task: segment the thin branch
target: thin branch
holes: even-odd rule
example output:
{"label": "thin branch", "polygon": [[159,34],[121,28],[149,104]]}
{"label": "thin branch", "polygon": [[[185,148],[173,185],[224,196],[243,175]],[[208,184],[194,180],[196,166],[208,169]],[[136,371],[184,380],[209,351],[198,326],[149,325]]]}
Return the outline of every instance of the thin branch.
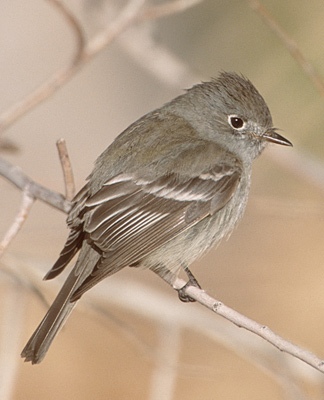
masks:
{"label": "thin branch", "polygon": [[[221,302],[210,296],[203,290],[193,286],[190,286],[184,289],[185,293],[206,307],[230,321],[239,327],[243,328],[259,336],[270,343],[281,351],[289,354],[299,359],[308,364],[320,372],[324,373],[324,361],[312,353],[284,339],[272,331],[266,326],[260,324],[228,307]],[[176,290],[183,288],[186,282],[169,272],[166,275],[165,270],[161,271],[157,270],[156,273],[164,280]]]}
{"label": "thin branch", "polygon": [[79,65],[82,58],[85,40],[82,28],[77,20],[64,4],[57,0],[47,0],[54,5],[67,21],[75,36],[76,42],[76,51],[70,63],[65,67],[54,74],[54,75],[41,85],[34,91],[21,100],[16,103],[0,116],[0,134],[22,116],[39,104],[48,98],[70,78],[74,75]]}
{"label": "thin branch", "polygon": [[65,197],[67,201],[71,201],[73,199],[75,192],[75,184],[73,174],[72,167],[68,153],[65,139],[61,138],[56,143],[63,172],[63,176],[65,185]]}
{"label": "thin branch", "polygon": [[[214,341],[232,351],[247,362],[253,365],[288,391],[293,392],[295,396],[290,395],[293,400],[305,398],[301,395],[302,389],[300,384],[301,380],[305,383],[305,379],[322,381],[322,376],[314,369],[310,369],[306,375],[296,359],[278,351],[261,338],[252,337],[247,330],[239,330],[224,319],[218,318],[201,307],[189,307],[185,306],[173,296],[161,293],[153,288],[141,283],[134,281],[130,284],[122,278],[115,276],[112,280],[108,279],[98,286],[93,292],[89,292],[88,299],[93,307],[105,307],[105,311],[112,304],[126,309],[133,314],[149,320],[156,325],[167,324],[176,324],[184,331],[188,330],[202,335],[209,340]],[[192,365],[178,360],[177,367],[178,378],[200,378],[213,380],[219,371],[196,363]],[[140,348],[143,352],[145,346],[149,352],[145,355],[164,358],[165,368],[174,368],[169,358],[164,355],[156,354],[156,346],[152,347],[146,343],[145,338],[139,338],[142,342]],[[111,319],[111,313],[105,312],[106,317]]]}
{"label": "thin branch", "polygon": [[0,159],[0,174],[17,187],[23,191],[26,186],[28,187],[29,194],[38,199],[41,200],[57,209],[58,209],[66,213],[69,212],[71,206],[70,202],[66,201],[63,195],[59,193],[50,190],[39,184],[35,182],[26,175],[22,171],[19,167],[13,165],[1,158]]}
{"label": "thin branch", "polygon": [[258,0],[247,0],[250,6],[263,20],[267,25],[278,37],[285,46],[297,63],[304,71],[307,77],[308,76],[322,96],[324,97],[324,82],[321,76],[317,72],[313,66],[305,57],[299,48],[294,40],[286,33],[269,12],[264,8]]}
{"label": "thin branch", "polygon": [[4,252],[8,247],[12,241],[16,236],[22,227],[30,211],[35,199],[29,192],[29,185],[27,184],[23,190],[23,193],[21,205],[13,223],[5,235],[4,239],[0,243],[0,258]]}
{"label": "thin branch", "polygon": [[101,51],[134,22],[138,17],[146,0],[133,0],[128,3],[113,23],[104,31],[89,42],[84,51],[83,60],[87,61],[92,58]]}

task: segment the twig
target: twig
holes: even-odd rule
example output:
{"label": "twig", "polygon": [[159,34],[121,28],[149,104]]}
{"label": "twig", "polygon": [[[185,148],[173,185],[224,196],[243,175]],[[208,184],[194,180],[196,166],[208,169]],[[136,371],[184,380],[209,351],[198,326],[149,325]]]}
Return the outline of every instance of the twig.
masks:
{"label": "twig", "polygon": [[21,205],[13,223],[5,235],[4,239],[0,243],[0,257],[4,252],[11,242],[15,237],[17,235],[26,219],[31,208],[34,202],[34,197],[30,194],[29,189],[28,183],[23,190],[23,195]]}
{"label": "twig", "polygon": [[66,201],[63,195],[59,193],[50,190],[39,184],[35,182],[26,175],[22,171],[19,167],[13,165],[1,158],[0,159],[0,174],[17,187],[23,191],[26,186],[28,186],[29,194],[38,199],[41,200],[57,209],[58,209],[66,213],[70,210],[71,206],[70,202]]}
{"label": "twig", "polygon": [[[284,339],[272,331],[267,327],[256,322],[228,307],[221,302],[210,296],[203,290],[193,286],[189,286],[185,289],[185,293],[206,307],[230,321],[239,327],[246,329],[259,336],[273,345],[281,351],[285,352],[303,361],[324,374],[324,361],[312,353]],[[165,271],[155,271],[158,275],[176,290],[183,288],[186,282],[170,272],[166,275]]]}
{"label": "twig", "polygon": [[70,160],[68,153],[65,139],[61,138],[56,143],[63,172],[63,176],[65,185],[65,197],[67,201],[71,201],[73,199],[75,192],[75,185],[72,168]]}
{"label": "twig", "polygon": [[258,0],[247,0],[250,6],[263,20],[268,26],[279,38],[285,46],[297,63],[304,71],[307,77],[308,76],[322,96],[324,97],[324,82],[313,66],[305,57],[299,48],[294,40],[286,33],[272,16],[261,4]]}

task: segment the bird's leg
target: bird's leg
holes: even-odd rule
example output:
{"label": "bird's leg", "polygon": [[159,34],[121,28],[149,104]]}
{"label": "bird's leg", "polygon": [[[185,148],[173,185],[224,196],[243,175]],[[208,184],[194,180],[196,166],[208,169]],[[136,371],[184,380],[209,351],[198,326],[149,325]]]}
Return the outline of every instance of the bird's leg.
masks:
{"label": "bird's leg", "polygon": [[[188,277],[189,278],[187,283],[180,289],[176,289],[178,292],[179,299],[184,302],[194,302],[195,300],[191,297],[185,293],[185,289],[190,286],[194,286],[200,288],[202,288],[201,287],[196,279],[190,270],[186,265],[182,265],[182,266]],[[166,280],[169,284],[173,285],[173,281],[176,276],[168,269],[163,265],[159,265],[159,266],[151,270],[161,277]],[[170,278],[166,279],[165,278],[169,276],[169,277]]]}
{"label": "bird's leg", "polygon": [[194,302],[197,301],[185,293],[185,289],[190,286],[194,286],[200,289],[201,289],[201,287],[196,279],[188,267],[189,266],[183,265],[183,268],[186,273],[188,277],[188,281],[182,288],[178,290],[178,295],[180,300],[184,302]]}

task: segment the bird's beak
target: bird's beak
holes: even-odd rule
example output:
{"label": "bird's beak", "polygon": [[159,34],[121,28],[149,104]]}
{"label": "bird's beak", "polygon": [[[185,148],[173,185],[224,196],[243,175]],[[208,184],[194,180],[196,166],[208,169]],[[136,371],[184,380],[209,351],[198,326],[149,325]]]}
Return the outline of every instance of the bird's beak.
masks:
{"label": "bird's beak", "polygon": [[262,139],[263,139],[269,142],[287,146],[293,146],[291,142],[282,136],[277,133],[274,128],[268,130],[262,135]]}

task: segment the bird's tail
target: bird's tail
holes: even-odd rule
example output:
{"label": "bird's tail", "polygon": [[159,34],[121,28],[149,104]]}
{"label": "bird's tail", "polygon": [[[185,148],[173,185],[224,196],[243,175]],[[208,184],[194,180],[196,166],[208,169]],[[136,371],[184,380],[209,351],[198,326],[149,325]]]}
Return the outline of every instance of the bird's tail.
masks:
{"label": "bird's tail", "polygon": [[34,364],[40,363],[45,356],[53,340],[63,326],[78,301],[71,302],[71,297],[76,290],[87,276],[89,272],[89,261],[97,261],[92,258],[96,258],[90,248],[84,249],[83,247],[76,265],[72,270],[66,280],[63,286],[43,319],[27,343],[22,352],[21,355],[26,361],[30,361]]}
{"label": "bird's tail", "polygon": [[75,288],[75,284],[78,277],[71,276],[74,271],[72,271],[56,298],[43,319],[27,343],[22,352],[21,355],[27,361],[31,361],[33,364],[40,363],[45,356],[53,340],[62,327],[75,306],[76,302],[70,302],[70,298]]}

